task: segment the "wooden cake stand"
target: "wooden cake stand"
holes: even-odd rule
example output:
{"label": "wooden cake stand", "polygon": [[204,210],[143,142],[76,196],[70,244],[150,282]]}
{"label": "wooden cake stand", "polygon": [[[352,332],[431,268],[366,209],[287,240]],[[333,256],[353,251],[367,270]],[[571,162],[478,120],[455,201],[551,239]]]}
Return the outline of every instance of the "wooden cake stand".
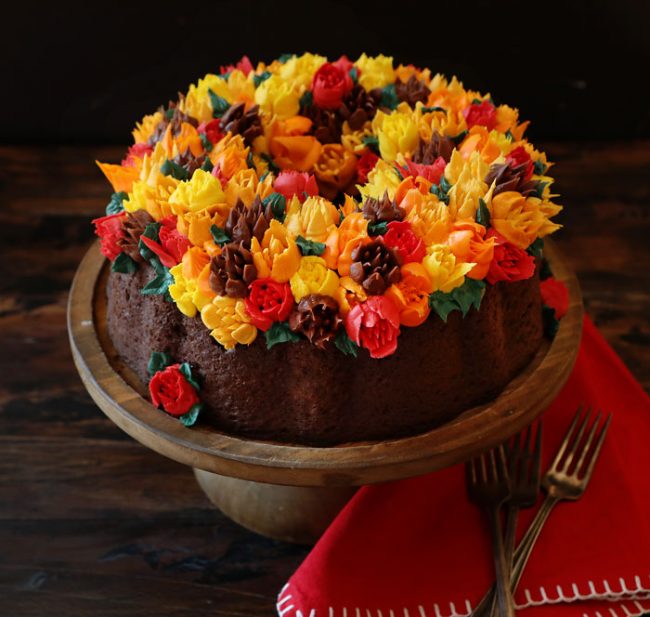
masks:
{"label": "wooden cake stand", "polygon": [[552,343],[545,343],[527,368],[491,403],[470,409],[451,422],[420,435],[387,441],[354,443],[333,447],[306,447],[240,438],[197,425],[189,428],[152,406],[144,397],[147,389],[132,371],[121,362],[107,335],[105,289],[109,268],[96,242],[88,251],[78,269],[71,288],[68,307],[68,329],[74,360],[86,388],[99,407],[119,427],[141,443],[161,454],[192,467],[200,485],[214,504],[235,521],[250,529],[273,538],[302,543],[313,543],[359,486],[419,475],[465,461],[482,451],[497,445],[530,423],[549,405],[570,374],[579,348],[583,311],[579,284],[551,241],[547,241],[545,253],[556,277],[567,285],[570,297],[569,308]]}

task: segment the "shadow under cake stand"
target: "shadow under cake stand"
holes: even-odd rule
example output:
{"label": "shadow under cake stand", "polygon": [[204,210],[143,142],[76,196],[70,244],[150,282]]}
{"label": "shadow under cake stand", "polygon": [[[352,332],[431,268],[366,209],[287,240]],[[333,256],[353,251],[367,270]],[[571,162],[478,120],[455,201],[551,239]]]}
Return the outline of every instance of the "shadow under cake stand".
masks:
{"label": "shadow under cake stand", "polygon": [[235,437],[200,425],[189,428],[154,407],[144,398],[147,388],[119,358],[106,332],[106,283],[110,269],[96,242],[85,255],[74,278],[68,303],[68,329],[74,360],[86,388],[96,403],[115,424],[139,442],[161,454],[193,468],[197,481],[213,503],[225,514],[245,527],[270,537],[300,543],[313,543],[359,486],[419,475],[465,461],[479,453],[500,443],[533,421],[550,403],[568,378],[576,358],[581,337],[583,309],[578,282],[551,241],[546,241],[545,253],[556,278],[567,285],[570,299],[569,308],[553,341],[544,343],[532,361],[493,402],[467,410],[451,422],[420,435],[392,440],[354,443],[331,447],[309,447]]}

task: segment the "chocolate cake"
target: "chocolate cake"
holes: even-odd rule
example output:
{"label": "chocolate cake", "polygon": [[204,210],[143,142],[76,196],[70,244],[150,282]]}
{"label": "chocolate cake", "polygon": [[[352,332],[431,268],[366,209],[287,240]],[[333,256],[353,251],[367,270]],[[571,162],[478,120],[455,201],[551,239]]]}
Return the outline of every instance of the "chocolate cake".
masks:
{"label": "chocolate cake", "polygon": [[120,165],[99,164],[115,189],[105,216],[94,221],[104,254],[112,263],[106,291],[108,332],[118,354],[148,386],[152,403],[190,427],[196,423],[238,436],[320,446],[410,436],[449,421],[466,409],[492,400],[533,359],[554,316],[543,304],[539,278],[550,275],[543,261],[543,237],[559,227],[550,220],[562,208],[551,201],[549,163],[526,139],[516,110],[423,68],[393,65],[391,58],[362,56],[353,63],[344,56],[335,62],[309,53],[255,66],[246,58],[191,86],[186,94],[136,125],[135,142]]}

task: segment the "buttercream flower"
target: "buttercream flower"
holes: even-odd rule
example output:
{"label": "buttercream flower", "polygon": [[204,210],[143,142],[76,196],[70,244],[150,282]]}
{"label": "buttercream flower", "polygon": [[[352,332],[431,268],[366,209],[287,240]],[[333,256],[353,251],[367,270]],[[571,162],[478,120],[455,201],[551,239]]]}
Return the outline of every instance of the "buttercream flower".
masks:
{"label": "buttercream flower", "polygon": [[292,199],[288,208],[285,225],[290,234],[295,237],[302,236],[308,240],[319,242],[325,242],[332,231],[340,221],[338,210],[334,204],[322,197],[308,197],[302,205],[297,199]]}
{"label": "buttercream flower", "polygon": [[406,159],[401,173],[405,177],[410,176],[414,178],[424,178],[432,184],[438,184],[444,172],[447,163],[443,157],[438,157],[433,164],[418,164]]}
{"label": "buttercream flower", "polygon": [[224,135],[221,130],[221,124],[220,119],[214,119],[206,123],[202,123],[198,128],[198,134],[204,134],[211,144],[215,144],[221,140]]}
{"label": "buttercream flower", "polygon": [[365,90],[369,91],[378,88],[382,88],[395,81],[395,76],[393,68],[393,58],[382,55],[374,57],[370,57],[363,53],[354,64],[359,70],[358,81]]}
{"label": "buttercream flower", "polygon": [[334,297],[339,284],[339,276],[333,271],[328,268],[324,259],[317,256],[302,256],[299,267],[290,280],[291,291],[297,303],[305,296],[312,294],[317,294],[326,295]]}
{"label": "buttercream flower", "polygon": [[368,173],[368,182],[364,185],[358,185],[357,187],[361,195],[364,199],[370,197],[377,199],[381,198],[386,192],[391,200],[394,198],[397,189],[401,183],[401,179],[393,165],[388,164],[385,160],[379,159],[374,168]]}
{"label": "buttercream flower", "polygon": [[232,64],[220,67],[220,74],[224,75],[236,69],[241,71],[247,76],[254,68],[248,56],[244,54],[241,59],[234,65]]}
{"label": "buttercream flower", "polygon": [[299,56],[293,56],[280,66],[279,73],[280,77],[288,83],[297,91],[301,93],[307,88],[312,81],[313,77],[316,72],[326,61],[325,57],[307,52]]}
{"label": "buttercream flower", "polygon": [[278,176],[273,183],[273,189],[277,192],[282,194],[287,200],[295,195],[303,203],[307,197],[318,195],[318,186],[314,176],[305,172],[301,172],[294,170],[283,170]]}
{"label": "buttercream flower", "polygon": [[478,152],[483,160],[489,165],[511,147],[511,142],[504,134],[493,130],[491,131],[482,126],[477,125],[472,127],[463,141],[457,148],[458,152],[466,159],[470,157],[473,152]]}
{"label": "buttercream flower", "polygon": [[326,197],[334,199],[340,191],[344,191],[351,188],[356,179],[357,157],[347,150],[340,144],[327,144],[322,147],[320,156],[314,168],[315,173],[321,193]]}
{"label": "buttercream flower", "polygon": [[147,143],[152,135],[153,135],[157,127],[163,119],[163,115],[161,111],[157,111],[153,114],[145,115],[140,122],[136,122],[136,127],[132,132],[135,143]]}
{"label": "buttercream flower", "polygon": [[255,339],[257,335],[257,328],[251,323],[251,319],[246,310],[244,300],[223,296],[215,296],[215,298],[201,310],[201,318],[206,327],[210,329],[211,336],[227,350],[234,348],[236,344],[250,345]]}
{"label": "buttercream flower", "polygon": [[146,143],[136,143],[129,147],[126,157],[122,160],[121,165],[131,167],[140,168],[145,155],[150,153],[153,151],[153,147]]}
{"label": "buttercream flower", "polygon": [[426,253],[426,249],[423,241],[414,232],[411,224],[407,221],[393,221],[387,224],[387,231],[382,238],[385,244],[396,251],[404,264],[411,262],[420,262],[424,257]]}
{"label": "buttercream flower", "polygon": [[241,135],[229,135],[223,139],[213,148],[209,154],[210,159],[214,167],[211,174],[223,184],[239,172],[248,169],[248,164],[250,149],[245,143]]}
{"label": "buttercream flower", "polygon": [[485,227],[471,220],[460,220],[455,223],[448,237],[447,242],[458,261],[477,264],[467,273],[468,277],[479,280],[485,278],[493,259],[494,253],[494,241],[493,236],[487,236]]}
{"label": "buttercream flower", "polygon": [[473,263],[459,263],[448,245],[437,244],[428,248],[428,253],[423,261],[423,265],[431,280],[432,286],[432,292],[441,291],[447,294],[457,287],[463,284],[465,280],[465,276],[476,265]]}
{"label": "buttercream flower", "polygon": [[444,243],[450,233],[453,220],[447,205],[431,193],[422,194],[418,189],[410,189],[400,203],[400,207],[408,213],[405,220],[411,224],[414,232],[418,237],[422,238],[426,246]]}
{"label": "buttercream flower", "polygon": [[473,103],[462,112],[466,120],[468,128],[478,125],[485,126],[488,130],[492,130],[496,124],[496,110],[494,105],[487,100],[483,100],[481,103]]}
{"label": "buttercream flower", "polygon": [[230,178],[225,187],[224,193],[226,202],[230,207],[234,207],[239,199],[249,208],[257,195],[258,179],[255,169],[248,168],[240,171]]}
{"label": "buttercream flower", "polygon": [[345,277],[349,275],[350,268],[352,261],[352,252],[361,244],[369,243],[371,240],[367,232],[368,222],[361,212],[354,212],[345,216],[337,230],[339,254],[338,261],[338,271],[341,276]]}
{"label": "buttercream flower", "polygon": [[289,316],[293,307],[294,301],[289,284],[285,283],[279,283],[270,278],[255,279],[249,287],[249,295],[244,301],[252,324],[262,331],[267,331],[274,322],[285,321]]}
{"label": "buttercream flower", "polygon": [[151,184],[145,181],[138,181],[133,184],[132,190],[127,199],[122,202],[126,212],[134,212],[141,209],[145,210],[156,220],[169,216],[173,214],[172,206],[169,202],[169,198],[176,188],[178,181],[170,177],[159,176],[166,179]]}
{"label": "buttercream flower", "polygon": [[169,270],[174,279],[174,283],[168,286],[168,290],[170,295],[181,313],[191,318],[195,316],[198,310],[200,310],[211,301],[215,294],[212,292],[208,294],[203,293],[198,287],[196,280],[185,276],[185,271],[184,264],[178,264]]}
{"label": "buttercream flower", "polygon": [[288,168],[303,171],[310,171],[318,160],[320,155],[322,146],[318,140],[311,135],[306,135],[312,125],[312,120],[302,116],[295,116],[284,121],[280,120],[274,123],[271,129],[269,141],[269,148],[275,163],[282,169]]}
{"label": "buttercream flower", "polygon": [[566,285],[551,276],[540,283],[540,287],[542,298],[544,305],[551,307],[555,312],[556,319],[560,319],[565,315],[568,310],[569,304],[569,294]]}
{"label": "buttercream flower", "polygon": [[273,75],[260,84],[255,91],[255,102],[260,106],[260,110],[268,117],[276,117],[280,119],[287,118],[294,116],[299,113],[299,95],[293,87],[284,79],[278,75]]}
{"label": "buttercream flower", "polygon": [[368,180],[368,174],[372,171],[379,160],[379,158],[375,153],[368,149],[367,149],[359,159],[357,162],[357,182],[360,184],[365,184]]}
{"label": "buttercream flower", "polygon": [[356,305],[345,317],[345,326],[347,334],[352,341],[368,350],[372,358],[384,358],[395,352],[397,348],[397,339],[400,333],[400,327],[399,312],[395,304],[385,296],[370,296],[367,301]]}
{"label": "buttercream flower", "polygon": [[511,282],[528,279],[534,274],[535,268],[535,262],[534,257],[523,250],[511,244],[500,234],[491,228],[486,237],[495,241],[493,258],[489,265],[489,270],[485,278],[491,284],[495,284],[500,281],[506,281]]}
{"label": "buttercream flower", "polygon": [[126,166],[103,163],[96,161],[96,163],[110,183],[114,192],[130,192],[134,182],[138,180],[140,173],[137,167],[133,166]]}
{"label": "buttercream flower", "polygon": [[540,234],[540,230],[547,220],[539,207],[540,200],[533,198],[526,198],[516,191],[505,191],[493,197],[490,204],[491,208],[491,225],[498,232],[510,243],[521,249],[526,249]]}
{"label": "buttercream flower", "polygon": [[341,315],[345,315],[357,304],[361,302],[365,302],[368,297],[367,293],[360,284],[355,281],[349,276],[343,276],[339,278],[339,286],[334,295],[334,297],[338,304]]}
{"label": "buttercream flower", "polygon": [[490,167],[483,160],[478,152],[473,152],[469,159],[464,160],[459,152],[455,150],[452,154],[451,159],[445,170],[445,178],[453,185],[448,193],[449,199],[449,209],[452,216],[456,218],[469,219],[475,218],[479,198],[485,198],[488,191],[488,187],[484,179]]}
{"label": "buttercream flower", "polygon": [[153,405],[164,410],[169,414],[175,417],[181,416],[189,412],[193,406],[200,402],[197,392],[180,370],[180,364],[173,364],[154,374],[149,383],[149,392]]}
{"label": "buttercream flower", "polygon": [[398,154],[411,154],[418,145],[419,137],[417,125],[410,111],[403,111],[399,108],[388,114],[378,110],[372,123],[373,130],[378,137],[380,154],[385,162],[392,163],[396,159]]}
{"label": "buttercream flower", "polygon": [[123,211],[115,214],[94,219],[92,223],[95,227],[95,233],[100,239],[102,254],[112,261],[122,252],[119,242],[124,236],[122,225],[126,215]]}
{"label": "buttercream flower", "polygon": [[140,239],[149,249],[157,255],[164,266],[170,268],[178,264],[181,260],[185,251],[189,248],[190,244],[189,240],[177,230],[176,217],[166,217],[160,221],[160,225],[158,233],[159,237],[158,242],[143,235]]}
{"label": "buttercream flower", "polygon": [[331,63],[325,63],[318,69],[314,75],[311,86],[313,97],[313,103],[317,106],[326,109],[337,109],[341,105],[343,96],[349,92],[353,87],[353,83],[348,71],[341,67]]}
{"label": "buttercream flower", "polygon": [[287,282],[299,268],[301,259],[301,254],[294,240],[289,234],[285,226],[275,219],[272,219],[260,243],[254,236],[251,240],[251,252],[253,256],[253,260],[259,278],[266,278],[270,277],[279,282]]}
{"label": "buttercream flower", "polygon": [[193,212],[205,209],[215,204],[224,202],[225,198],[220,181],[208,172],[200,169],[195,171],[190,180],[180,182],[169,198],[169,202],[172,206],[176,214],[181,214],[187,211]]}
{"label": "buttercream flower", "polygon": [[414,327],[424,323],[430,313],[429,302],[429,296],[432,291],[432,286],[430,278],[425,268],[420,263],[409,263],[401,266],[401,278],[399,282],[389,287],[385,294],[397,307],[401,324],[410,327]]}
{"label": "buttercream flower", "polygon": [[534,170],[534,163],[528,151],[522,146],[518,146],[509,152],[506,158],[506,162],[512,167],[517,167],[524,166],[525,172],[524,171],[523,182],[528,181],[532,177]]}

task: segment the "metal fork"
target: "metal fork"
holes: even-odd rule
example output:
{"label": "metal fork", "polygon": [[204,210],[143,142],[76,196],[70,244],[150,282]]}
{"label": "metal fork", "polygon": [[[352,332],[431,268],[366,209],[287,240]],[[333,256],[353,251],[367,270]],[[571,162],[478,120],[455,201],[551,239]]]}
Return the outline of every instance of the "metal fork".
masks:
{"label": "metal fork", "polygon": [[499,516],[499,512],[502,505],[510,496],[510,486],[505,453],[502,445],[480,456],[466,464],[466,483],[469,499],[484,510],[488,517],[491,530],[494,563],[496,578],[497,601],[499,609],[499,614],[503,617],[514,617],[514,604],[510,590],[510,568],[505,558],[504,545]]}
{"label": "metal fork", "polygon": [[[588,409],[576,433],[576,428],[582,416],[582,405],[577,411],[549,469],[542,480],[542,485],[547,495],[543,503],[515,552],[510,580],[511,589],[514,594],[534,546],[551,511],[560,500],[577,500],[583,495],[591,478],[611,420],[611,414],[608,415],[596,438],[596,433],[601,421],[601,412],[599,411],[588,433],[585,442],[581,443],[591,416],[591,409]],[[490,602],[495,590],[494,585],[471,615],[481,615],[486,599]],[[577,457],[577,463],[572,464]]]}

